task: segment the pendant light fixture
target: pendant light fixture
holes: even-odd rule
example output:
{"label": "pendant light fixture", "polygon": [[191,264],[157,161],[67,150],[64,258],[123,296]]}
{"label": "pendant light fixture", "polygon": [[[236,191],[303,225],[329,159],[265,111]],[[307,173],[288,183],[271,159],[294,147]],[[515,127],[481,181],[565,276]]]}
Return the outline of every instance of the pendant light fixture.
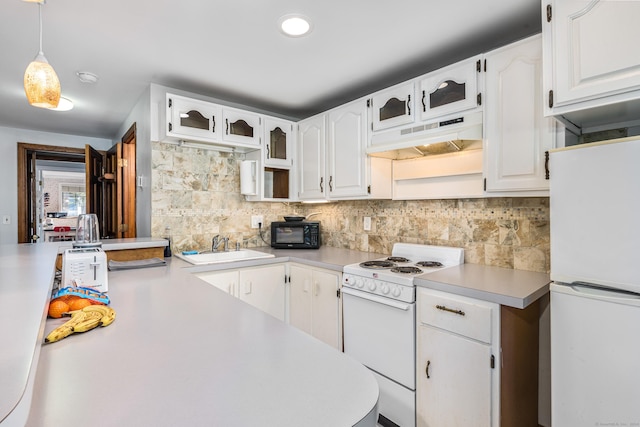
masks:
{"label": "pendant light fixture", "polygon": [[32,106],[43,108],[56,108],[59,102],[61,90],[59,80],[53,68],[48,62],[43,53],[42,48],[42,7],[44,0],[38,1],[39,13],[39,51],[34,60],[28,66],[24,75],[24,87],[27,98],[29,102]]}

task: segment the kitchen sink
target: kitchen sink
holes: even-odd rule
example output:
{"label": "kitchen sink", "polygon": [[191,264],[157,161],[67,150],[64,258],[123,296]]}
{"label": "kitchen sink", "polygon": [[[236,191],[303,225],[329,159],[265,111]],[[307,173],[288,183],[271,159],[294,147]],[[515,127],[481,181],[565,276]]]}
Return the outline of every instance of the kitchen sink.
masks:
{"label": "kitchen sink", "polygon": [[275,255],[253,250],[245,249],[245,250],[222,252],[211,252],[195,254],[191,255],[175,254],[175,256],[195,265],[209,264],[231,262],[275,257]]}

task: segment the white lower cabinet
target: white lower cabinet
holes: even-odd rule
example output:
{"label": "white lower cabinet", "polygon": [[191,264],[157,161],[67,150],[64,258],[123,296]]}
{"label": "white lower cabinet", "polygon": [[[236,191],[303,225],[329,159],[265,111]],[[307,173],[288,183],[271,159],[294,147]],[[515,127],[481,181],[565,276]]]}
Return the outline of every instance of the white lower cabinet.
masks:
{"label": "white lower cabinet", "polygon": [[206,272],[195,274],[201,279],[214,286],[283,321],[286,319],[285,291],[285,282],[286,268],[285,264],[278,264],[268,266],[242,269]]}
{"label": "white lower cabinet", "polygon": [[497,333],[499,314],[499,305],[426,289],[419,289],[417,299],[418,306],[417,321],[417,426],[422,427],[474,426],[481,427],[499,426],[499,420],[491,417],[497,405],[496,397],[498,389],[499,365],[495,362],[499,355]]}
{"label": "white lower cabinet", "polygon": [[341,310],[339,292],[341,281],[341,272],[322,269],[296,264],[290,264],[290,297],[289,316],[290,324],[302,330],[328,344],[342,351]]}
{"label": "white lower cabinet", "polygon": [[416,426],[421,427],[452,427],[457,426],[492,427],[539,427],[539,408],[539,325],[541,313],[540,302],[536,301],[523,309],[504,306],[490,302],[419,287],[417,291],[416,365]]}

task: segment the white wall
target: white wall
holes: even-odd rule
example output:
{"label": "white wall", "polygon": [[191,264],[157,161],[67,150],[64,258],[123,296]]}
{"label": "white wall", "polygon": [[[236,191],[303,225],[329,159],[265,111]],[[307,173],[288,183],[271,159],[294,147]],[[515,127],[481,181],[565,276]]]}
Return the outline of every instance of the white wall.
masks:
{"label": "white wall", "polygon": [[0,244],[17,243],[17,142],[26,143],[83,148],[87,143],[99,150],[107,150],[112,146],[112,142],[106,139],[42,132],[14,128],[0,127],[0,219],[6,215],[10,216],[10,225],[0,223]]}

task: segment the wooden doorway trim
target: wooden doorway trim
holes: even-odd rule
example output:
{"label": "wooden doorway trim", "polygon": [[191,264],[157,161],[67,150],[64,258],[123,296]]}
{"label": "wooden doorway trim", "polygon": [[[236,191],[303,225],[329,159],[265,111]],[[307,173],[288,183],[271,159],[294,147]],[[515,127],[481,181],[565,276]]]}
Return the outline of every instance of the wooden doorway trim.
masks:
{"label": "wooden doorway trim", "polygon": [[121,139],[120,158],[123,160],[119,163],[123,166],[118,168],[118,191],[120,196],[118,214],[118,224],[123,224],[121,231],[121,238],[137,237],[136,210],[136,142],[137,126],[134,122]]}
{"label": "wooden doorway trim", "polygon": [[31,160],[34,153],[38,159],[50,160],[84,162],[84,148],[78,148],[55,146],[17,142],[17,182],[18,198],[17,202],[18,212],[17,224],[18,228],[18,243],[26,243],[31,242],[31,237],[34,232],[32,221],[30,221],[30,215],[32,202],[31,185],[32,180],[35,179],[35,170],[31,170]]}

